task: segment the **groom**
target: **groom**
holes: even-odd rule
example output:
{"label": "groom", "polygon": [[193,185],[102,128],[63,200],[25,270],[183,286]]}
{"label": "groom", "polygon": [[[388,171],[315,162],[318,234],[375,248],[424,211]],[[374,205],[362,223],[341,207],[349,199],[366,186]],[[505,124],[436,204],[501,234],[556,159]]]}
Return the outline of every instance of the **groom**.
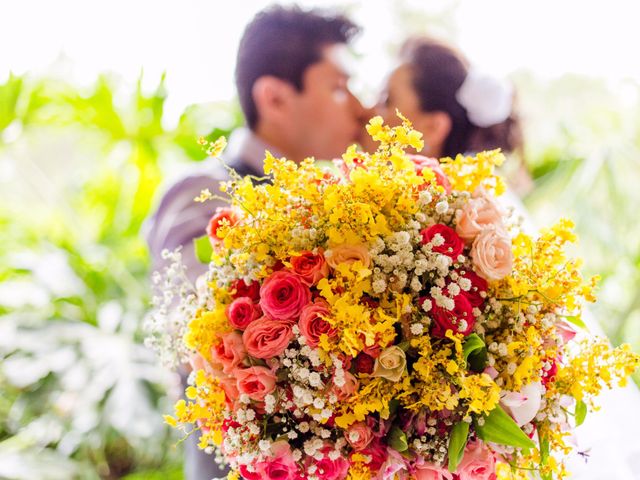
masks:
{"label": "groom", "polygon": [[[348,145],[358,141],[368,115],[346,85],[349,77],[344,64],[346,47],[360,29],[342,15],[333,15],[314,10],[306,11],[296,7],[275,6],[260,12],[246,28],[239,45],[235,75],[237,92],[248,127],[234,131],[223,156],[226,163],[242,175],[263,175],[262,164],[265,150],[298,162],[310,155],[322,160],[339,157]],[[155,270],[162,266],[161,253],[163,249],[173,250],[181,245],[188,275],[193,282],[207,268],[196,261],[192,240],[204,234],[208,221],[219,204],[215,202],[196,203],[192,200],[206,187],[215,193],[219,182],[227,179],[226,171],[212,158],[191,174],[174,183],[165,193],[156,212],[150,220],[147,238]],[[185,469],[186,480],[207,480],[224,474],[216,467],[213,456],[198,452],[196,435],[192,435],[186,446]]]}

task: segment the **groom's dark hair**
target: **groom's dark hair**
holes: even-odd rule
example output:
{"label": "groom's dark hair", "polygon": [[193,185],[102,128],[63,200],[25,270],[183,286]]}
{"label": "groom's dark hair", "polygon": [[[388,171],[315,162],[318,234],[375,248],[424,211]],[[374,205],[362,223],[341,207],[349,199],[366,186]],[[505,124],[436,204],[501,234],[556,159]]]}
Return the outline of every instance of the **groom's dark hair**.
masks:
{"label": "groom's dark hair", "polygon": [[296,6],[291,7],[273,6],[262,11],[247,25],[239,45],[235,74],[236,85],[240,103],[249,127],[255,130],[259,117],[252,93],[255,82],[262,76],[269,75],[287,81],[299,91],[303,90],[303,75],[307,68],[321,59],[321,52],[324,47],[334,44],[346,44],[361,30],[355,24],[343,15],[315,10],[303,10]]}

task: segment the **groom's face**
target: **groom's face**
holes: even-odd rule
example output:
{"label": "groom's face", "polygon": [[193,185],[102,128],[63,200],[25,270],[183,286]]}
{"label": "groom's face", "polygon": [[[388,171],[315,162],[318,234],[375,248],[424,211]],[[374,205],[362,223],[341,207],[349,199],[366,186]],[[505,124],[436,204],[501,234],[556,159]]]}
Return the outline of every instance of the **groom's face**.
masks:
{"label": "groom's face", "polygon": [[348,88],[349,75],[344,64],[343,45],[336,44],[323,48],[321,59],[307,68],[304,74],[302,91],[296,93],[291,120],[291,127],[295,133],[293,139],[306,156],[314,156],[320,159],[328,159],[339,157],[350,144],[357,142],[364,125],[364,108]]}

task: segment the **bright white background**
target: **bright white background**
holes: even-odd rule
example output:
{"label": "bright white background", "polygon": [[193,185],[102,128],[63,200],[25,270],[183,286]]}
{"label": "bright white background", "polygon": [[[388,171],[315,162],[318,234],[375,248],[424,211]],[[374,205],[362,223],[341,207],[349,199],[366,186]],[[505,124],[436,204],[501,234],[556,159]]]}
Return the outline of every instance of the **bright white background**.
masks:
{"label": "bright white background", "polygon": [[[231,99],[234,95],[233,74],[236,47],[244,26],[254,13],[272,2],[261,0],[108,0],[1,0],[2,21],[0,31],[0,82],[11,72],[56,73],[82,84],[91,82],[99,72],[110,71],[133,83],[143,69],[146,84],[155,84],[166,70],[169,95],[168,112],[170,117],[192,103]],[[345,9],[365,30],[356,46],[363,59],[358,68],[358,90],[368,101],[390,67],[391,47],[398,44],[410,33],[424,31],[454,39],[477,66],[502,76],[524,67],[545,79],[567,73],[580,73],[616,81],[630,77],[640,80],[640,65],[637,49],[640,44],[640,2],[633,0],[590,1],[586,0],[460,0],[347,1],[341,2],[302,0],[302,6],[338,6]]]}

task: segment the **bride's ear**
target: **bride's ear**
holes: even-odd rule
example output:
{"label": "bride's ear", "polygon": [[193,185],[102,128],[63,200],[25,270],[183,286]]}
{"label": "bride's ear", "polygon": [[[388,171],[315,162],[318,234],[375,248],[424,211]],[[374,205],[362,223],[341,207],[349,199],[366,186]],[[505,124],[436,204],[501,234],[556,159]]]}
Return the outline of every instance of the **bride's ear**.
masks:
{"label": "bride's ear", "polygon": [[448,113],[441,111],[435,111],[433,112],[423,112],[418,122],[414,124],[417,130],[423,133],[425,144],[425,149],[423,153],[438,156],[440,155],[445,142],[451,131],[452,125],[452,120]]}
{"label": "bride's ear", "polygon": [[283,80],[273,76],[263,76],[255,81],[252,90],[252,94],[258,114],[259,119],[271,122],[289,114],[288,108],[293,94],[293,87]]}

